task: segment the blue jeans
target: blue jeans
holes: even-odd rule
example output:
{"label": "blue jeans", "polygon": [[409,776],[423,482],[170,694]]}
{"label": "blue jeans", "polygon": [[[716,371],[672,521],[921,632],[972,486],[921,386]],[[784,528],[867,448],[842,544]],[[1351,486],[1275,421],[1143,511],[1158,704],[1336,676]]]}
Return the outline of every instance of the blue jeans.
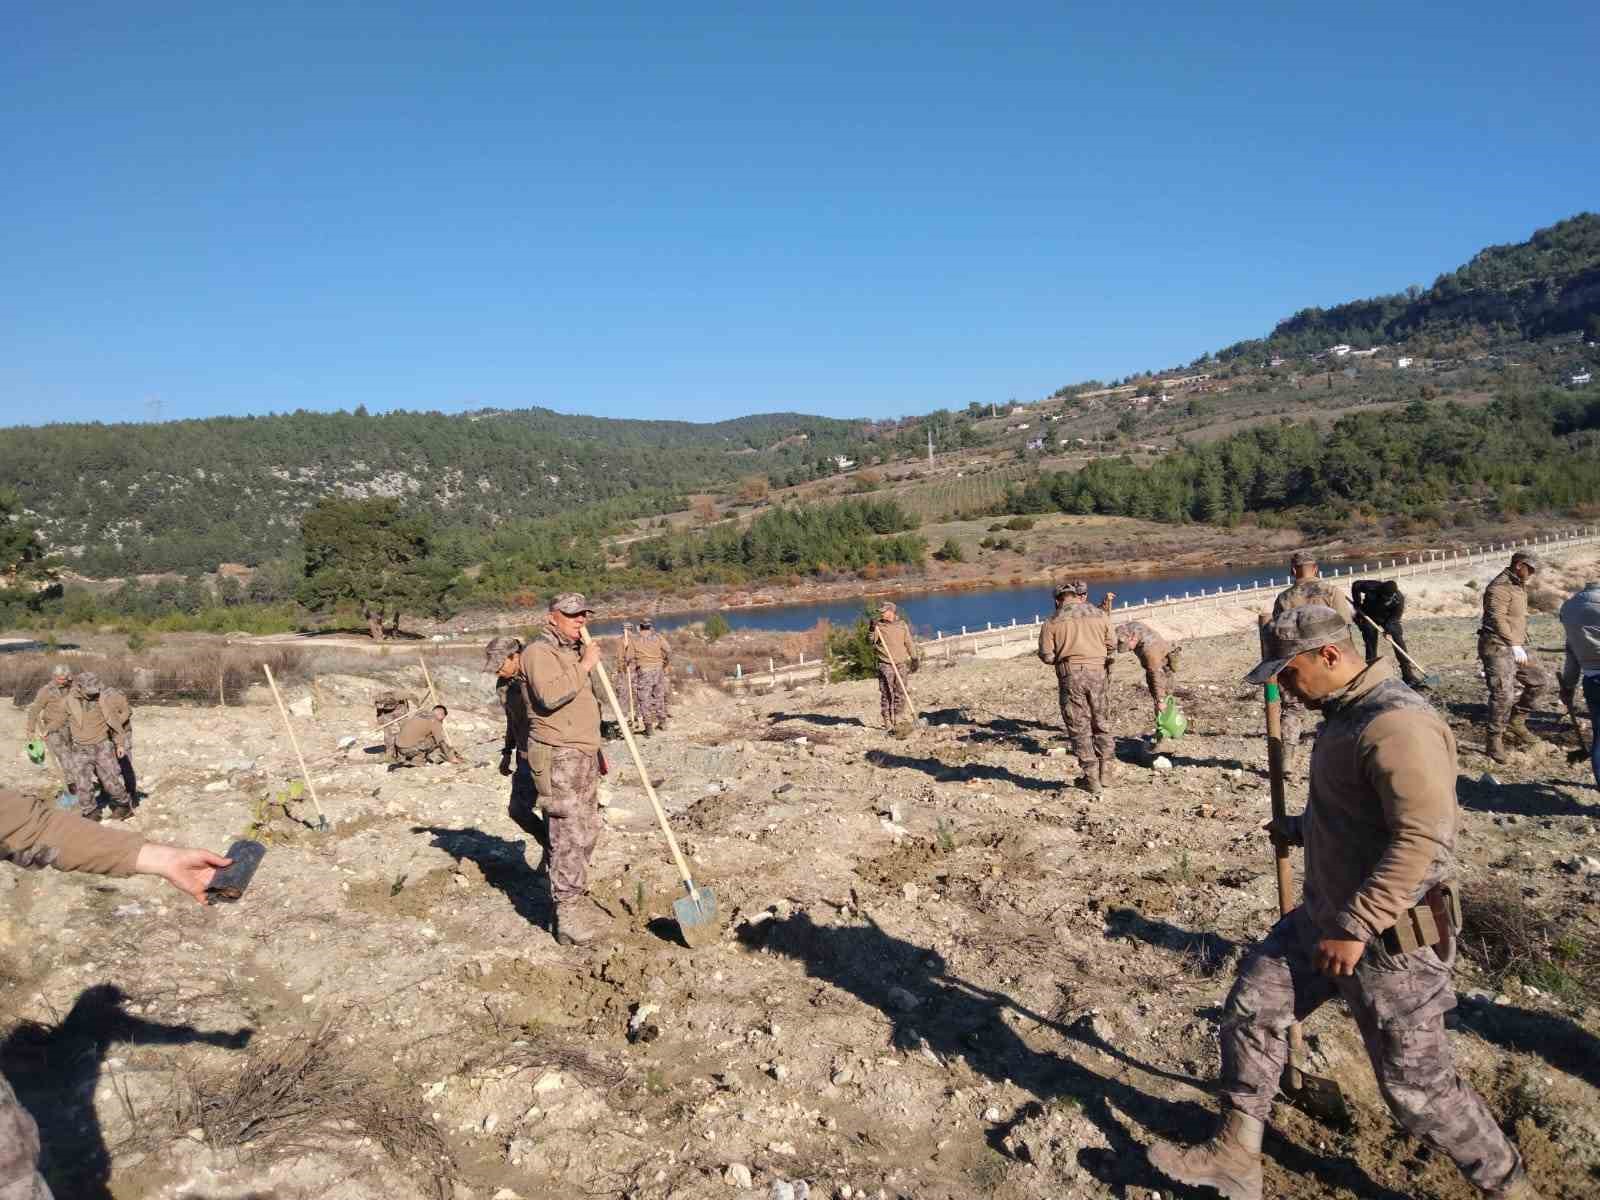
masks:
{"label": "blue jeans", "polygon": [[1600,786],[1600,737],[1595,736],[1599,727],[1596,723],[1600,718],[1600,676],[1589,676],[1582,680],[1583,695],[1591,717],[1591,767],[1596,779],[1597,786]]}

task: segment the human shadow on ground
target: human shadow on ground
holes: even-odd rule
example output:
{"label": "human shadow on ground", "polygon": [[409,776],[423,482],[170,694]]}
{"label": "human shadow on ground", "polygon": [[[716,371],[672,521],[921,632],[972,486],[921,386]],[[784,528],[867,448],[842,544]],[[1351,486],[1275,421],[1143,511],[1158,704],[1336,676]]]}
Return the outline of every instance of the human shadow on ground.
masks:
{"label": "human shadow on ground", "polygon": [[531,868],[528,863],[526,842],[507,839],[473,828],[452,828],[429,826],[413,826],[410,832],[430,834],[433,845],[459,861],[470,861],[476,864],[489,884],[506,896],[519,916],[529,923],[547,929],[552,928],[554,909],[541,856],[539,869]]}
{"label": "human shadow on ground", "polygon": [[[1143,1146],[1131,1135],[1122,1113],[1157,1136],[1182,1142],[1200,1141],[1214,1130],[1217,1121],[1210,1109],[1194,1101],[1163,1099],[1110,1074],[1100,1074],[1065,1054],[1032,1048],[1014,1026],[1027,1023],[1088,1048],[1147,1075],[1200,1088],[1209,1087],[1203,1081],[1144,1063],[1105,1041],[1088,1015],[1069,1024],[1032,1010],[1004,994],[949,974],[942,956],[928,948],[891,935],[868,916],[859,924],[823,926],[803,912],[739,930],[740,941],[749,949],[791,958],[803,963],[809,977],[824,980],[881,1012],[889,1023],[889,1044],[903,1052],[927,1052],[946,1064],[959,1058],[978,1076],[1023,1087],[1042,1102],[1073,1100],[1106,1137],[1109,1149],[1079,1151],[1079,1165],[1107,1186],[1172,1191],[1174,1185],[1148,1165]],[[1406,1200],[1405,1195],[1380,1186],[1350,1160],[1318,1154],[1271,1136],[1266,1151],[1287,1170],[1316,1177],[1333,1192],[1342,1188],[1375,1200]],[[993,1133],[992,1144],[1003,1150],[1004,1135],[1028,1116],[1029,1104]]]}
{"label": "human shadow on ground", "polygon": [[132,1015],[123,1008],[127,998],[116,985],[100,984],[85,988],[63,1019],[52,1025],[26,1021],[15,1025],[0,1044],[0,1069],[38,1125],[42,1149],[41,1171],[56,1196],[90,1200],[110,1200],[111,1157],[93,1102],[104,1063],[113,1044],[168,1045],[203,1044],[238,1050],[247,1045],[254,1031],[246,1027],[230,1032],[205,1032],[186,1024],[166,1024]]}
{"label": "human shadow on ground", "polygon": [[[1458,802],[1463,809],[1526,816],[1550,817],[1555,816],[1591,816],[1600,811],[1600,805],[1585,803],[1568,794],[1562,787],[1547,782],[1483,783],[1476,777],[1461,773],[1457,779]],[[1590,786],[1584,783],[1571,786]]]}
{"label": "human shadow on ground", "polygon": [[1151,920],[1133,908],[1124,906],[1111,909],[1105,915],[1105,934],[1106,939],[1132,938],[1162,950],[1170,951],[1194,962],[1197,973],[1208,978],[1217,976],[1231,961],[1234,954],[1241,949],[1238,943],[1209,931],[1195,932],[1161,921]]}
{"label": "human shadow on ground", "polygon": [[948,764],[934,757],[914,757],[874,748],[865,755],[866,760],[874,766],[884,768],[900,768],[920,771],[939,781],[954,782],[977,779],[1008,783],[1022,790],[1053,793],[1062,789],[1065,785],[1062,781],[1042,779],[1017,773],[1005,768],[983,763]]}
{"label": "human shadow on ground", "polygon": [[1540,1056],[1553,1067],[1600,1089],[1600,1039],[1569,1019],[1549,1013],[1463,997],[1457,1011],[1462,1027],[1509,1051],[1522,1051]]}
{"label": "human shadow on ground", "polygon": [[853,716],[843,716],[813,712],[805,713],[775,712],[768,716],[769,723],[774,725],[787,721],[798,721],[823,726],[849,726],[865,728],[866,724],[861,718]]}

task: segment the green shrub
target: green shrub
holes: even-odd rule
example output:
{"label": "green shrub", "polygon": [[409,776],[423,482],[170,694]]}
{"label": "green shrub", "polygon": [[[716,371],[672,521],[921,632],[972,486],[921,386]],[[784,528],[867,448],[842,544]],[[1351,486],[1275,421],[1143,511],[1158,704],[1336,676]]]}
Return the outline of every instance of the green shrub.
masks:
{"label": "green shrub", "polygon": [[958,541],[951,537],[946,539],[942,546],[934,554],[935,559],[945,562],[965,562],[965,555]]}
{"label": "green shrub", "polygon": [[704,631],[707,641],[713,643],[731,632],[731,628],[725,617],[720,613],[713,613],[704,623]]}

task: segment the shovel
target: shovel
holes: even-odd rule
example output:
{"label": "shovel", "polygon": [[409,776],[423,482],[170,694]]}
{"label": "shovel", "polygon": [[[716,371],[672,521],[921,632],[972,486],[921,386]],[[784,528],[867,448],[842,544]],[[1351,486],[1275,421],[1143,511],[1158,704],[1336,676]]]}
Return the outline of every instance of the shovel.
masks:
{"label": "shovel", "polygon": [[[698,936],[701,940],[716,930],[718,921],[716,896],[710,888],[696,886],[646,769],[625,713],[602,662],[597,661],[595,669],[616,717],[636,769],[688,894],[674,902],[673,909],[686,945],[693,947]],[[580,638],[586,647],[592,642],[586,629],[580,629]]]}
{"label": "shovel", "polygon": [[318,821],[313,828],[319,832],[328,832],[330,826],[317,798],[314,786],[283,701],[269,666],[263,662],[263,669],[274,697],[301,771],[308,793],[317,813]]}
{"label": "shovel", "polygon": [[1387,631],[1383,629],[1357,608],[1355,612],[1358,619],[1364,621],[1380,634],[1397,655],[1401,656],[1410,666],[1422,675],[1423,686],[1432,689],[1437,688],[1440,682],[1440,676],[1436,673],[1427,672],[1421,665],[1396,643]]}
{"label": "shovel", "polygon": [[[1337,1082],[1308,1074],[1301,1066],[1305,1052],[1302,1025],[1294,1021],[1288,1030],[1289,1056],[1282,1083],[1285,1091],[1295,1103],[1312,1116],[1338,1126],[1349,1126],[1350,1109]],[[1265,684],[1265,704],[1271,804],[1273,820],[1281,823],[1287,817],[1284,779],[1280,688],[1275,678]],[[1274,835],[1273,844],[1280,915],[1287,915],[1292,909],[1292,875],[1289,846]]]}
{"label": "shovel", "polygon": [[916,716],[909,691],[895,661],[890,653],[881,633],[875,629],[874,638],[884,657],[891,667],[891,672],[899,689],[900,694],[904,696],[908,716],[912,725],[916,723]]}

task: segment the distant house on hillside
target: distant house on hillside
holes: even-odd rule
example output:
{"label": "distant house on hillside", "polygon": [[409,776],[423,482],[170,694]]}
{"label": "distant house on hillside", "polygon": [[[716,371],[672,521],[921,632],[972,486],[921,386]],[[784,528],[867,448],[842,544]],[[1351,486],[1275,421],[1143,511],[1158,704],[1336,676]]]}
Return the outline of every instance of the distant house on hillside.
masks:
{"label": "distant house on hillside", "polygon": [[1330,348],[1329,353],[1336,357],[1345,357],[1351,353],[1351,347],[1346,344],[1339,344]]}
{"label": "distant house on hillside", "polygon": [[1572,386],[1581,386],[1589,384],[1592,380],[1592,373],[1588,371],[1573,374],[1570,378],[1570,382]]}
{"label": "distant house on hillside", "polygon": [[1016,405],[1011,408],[1009,415],[1014,416],[1025,415],[1027,410],[1024,406]]}
{"label": "distant house on hillside", "polygon": [[1043,438],[1036,438],[1027,442],[1026,447],[1029,450],[1043,450],[1045,442]]}
{"label": "distant house on hillside", "polygon": [[830,460],[838,470],[842,471],[850,469],[856,465],[855,461],[841,454],[832,456]]}
{"label": "distant house on hillside", "polygon": [[1414,361],[1413,357],[1407,356],[1401,356],[1396,359],[1396,369],[1407,369],[1411,367]]}
{"label": "distant house on hillside", "polygon": [[1269,359],[1268,366],[1271,368],[1277,368],[1283,366],[1286,360],[1282,356],[1274,355]]}
{"label": "distant house on hillside", "polygon": [[1377,355],[1378,347],[1364,350],[1354,350],[1350,351],[1349,357],[1356,358],[1371,358]]}

